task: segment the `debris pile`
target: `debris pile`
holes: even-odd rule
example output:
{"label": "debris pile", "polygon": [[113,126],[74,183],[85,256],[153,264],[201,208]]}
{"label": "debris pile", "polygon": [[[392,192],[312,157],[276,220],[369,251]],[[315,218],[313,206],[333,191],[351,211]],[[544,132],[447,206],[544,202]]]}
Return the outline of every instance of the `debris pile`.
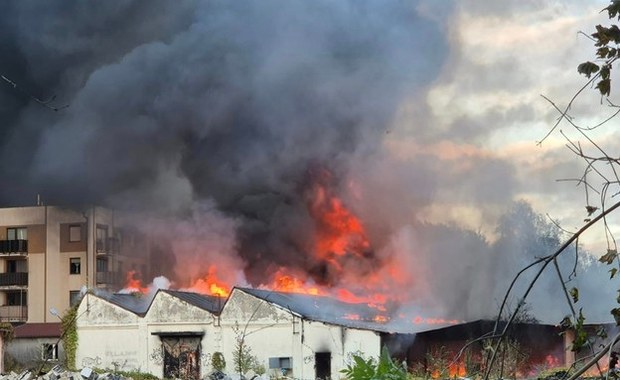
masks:
{"label": "debris pile", "polygon": [[128,380],[131,379],[124,376],[112,373],[105,373],[99,374],[89,367],[84,368],[78,372],[69,371],[58,365],[57,365],[48,372],[37,377],[30,369],[20,373],[11,372],[6,374],[0,375],[0,380],[78,380]]}

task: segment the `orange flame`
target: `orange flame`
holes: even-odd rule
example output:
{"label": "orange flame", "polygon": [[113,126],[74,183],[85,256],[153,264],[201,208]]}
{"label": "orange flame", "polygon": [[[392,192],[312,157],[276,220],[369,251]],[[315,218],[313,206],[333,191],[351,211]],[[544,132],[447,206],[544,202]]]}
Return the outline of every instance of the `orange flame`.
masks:
{"label": "orange flame", "polygon": [[553,355],[550,354],[545,357],[545,364],[547,368],[555,368],[560,366],[561,364],[560,359]]}
{"label": "orange flame", "polygon": [[124,287],[124,291],[125,290],[132,293],[147,293],[149,288],[144,286],[139,278],[136,278],[137,272],[134,270],[129,270],[126,275],[126,283]]}
{"label": "orange flame", "polygon": [[388,317],[384,315],[376,315],[373,320],[378,323],[385,323],[389,321],[389,317]]}
{"label": "orange flame", "polygon": [[217,269],[216,265],[210,265],[208,268],[207,273],[204,277],[197,280],[190,288],[190,290],[200,293],[214,296],[225,297],[229,295],[230,291],[230,287],[223,281],[218,278],[217,273]]}
{"label": "orange flame", "polygon": [[466,375],[465,363],[463,362],[458,362],[450,364],[449,369],[449,375],[451,378],[460,377],[465,377]]}
{"label": "orange flame", "polygon": [[[388,315],[386,306],[389,302],[402,301],[406,297],[403,292],[398,290],[410,284],[411,279],[397,262],[383,257],[379,260],[373,253],[368,235],[362,222],[345,204],[336,194],[331,173],[323,169],[306,192],[307,209],[314,222],[313,241],[308,247],[314,257],[311,263],[320,265],[308,272],[294,268],[275,266],[265,273],[266,282],[258,287],[283,292],[334,297],[341,301],[349,303],[365,304],[376,310],[376,317],[368,316],[367,318],[377,323],[393,322],[398,319],[406,323],[441,324],[454,324],[460,321],[438,318],[430,318]],[[236,272],[218,262],[217,266],[213,264],[208,265],[206,274],[195,280],[187,290],[209,295],[228,297],[235,282],[229,276]],[[135,270],[128,273],[126,288],[144,292],[148,291],[135,276]],[[351,314],[344,318],[359,319],[359,315]],[[346,287],[338,286],[346,283]],[[320,279],[315,276],[325,276]]]}
{"label": "orange flame", "polygon": [[348,255],[364,259],[364,252],[368,251],[371,246],[365,230],[361,222],[344,204],[337,196],[333,194],[329,185],[332,181],[332,174],[324,169],[319,175],[318,180],[311,189],[308,205],[309,212],[315,222],[315,253],[317,258],[329,264],[336,273],[340,273],[343,269],[340,259]]}

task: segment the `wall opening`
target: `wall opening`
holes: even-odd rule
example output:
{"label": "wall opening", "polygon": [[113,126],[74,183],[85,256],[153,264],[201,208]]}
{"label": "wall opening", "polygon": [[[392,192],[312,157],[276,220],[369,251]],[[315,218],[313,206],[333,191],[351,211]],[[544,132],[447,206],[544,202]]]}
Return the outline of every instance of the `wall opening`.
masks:
{"label": "wall opening", "polygon": [[331,352],[316,352],[315,355],[315,379],[328,380],[331,378]]}
{"label": "wall opening", "polygon": [[161,336],[164,358],[163,362],[164,366],[163,371],[164,378],[171,378],[195,380],[200,380],[200,364],[201,336],[189,337],[167,336]]}

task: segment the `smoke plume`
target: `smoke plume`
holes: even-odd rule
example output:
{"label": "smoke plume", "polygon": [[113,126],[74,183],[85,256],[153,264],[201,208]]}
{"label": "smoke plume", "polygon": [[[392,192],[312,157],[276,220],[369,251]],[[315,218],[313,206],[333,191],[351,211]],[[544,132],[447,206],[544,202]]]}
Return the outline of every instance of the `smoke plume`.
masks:
{"label": "smoke plume", "polygon": [[[508,239],[508,227],[499,227],[499,240],[492,242],[475,230],[449,224],[422,222],[424,213],[436,212],[432,205],[470,202],[482,218],[496,219],[508,210],[518,189],[510,162],[487,156],[449,157],[424,149],[432,144],[424,101],[429,87],[443,70],[449,42],[442,21],[450,18],[451,5],[437,6],[425,1],[195,1],[50,2],[8,1],[0,18],[0,72],[20,85],[18,89],[0,87],[0,168],[6,180],[0,192],[0,205],[30,205],[39,193],[47,204],[100,204],[131,212],[143,232],[169,242],[154,259],[176,286],[186,287],[218,266],[217,276],[235,284],[260,286],[269,275],[283,268],[308,274],[308,281],[328,286],[344,286],[378,275],[404,299],[452,317],[469,318],[487,315],[496,305],[498,284],[531,254],[522,255],[521,239]],[[322,229],[311,209],[318,182],[326,196],[339,198],[366,228],[357,241],[361,254],[319,258],[311,254]],[[55,93],[53,104],[70,106],[55,113],[31,100],[29,94],[45,100]],[[404,132],[407,139],[423,136],[418,146],[404,149],[398,143]],[[419,118],[402,125],[402,111],[409,106]]]}

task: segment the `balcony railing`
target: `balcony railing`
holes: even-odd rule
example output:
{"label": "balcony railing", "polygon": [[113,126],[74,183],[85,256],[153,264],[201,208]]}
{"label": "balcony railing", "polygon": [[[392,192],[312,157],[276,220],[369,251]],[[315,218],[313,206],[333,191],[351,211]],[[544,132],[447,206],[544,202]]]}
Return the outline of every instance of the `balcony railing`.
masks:
{"label": "balcony railing", "polygon": [[27,306],[21,306],[0,306],[0,321],[7,322],[22,322],[28,320],[28,310]]}
{"label": "balcony railing", "polygon": [[97,272],[96,274],[96,278],[97,284],[119,285],[123,282],[123,277],[121,273],[115,272]]}
{"label": "balcony railing", "polygon": [[28,272],[15,272],[13,273],[0,273],[0,287],[23,286],[28,286]]}
{"label": "balcony railing", "polygon": [[27,254],[28,250],[28,240],[0,240],[0,254]]}
{"label": "balcony railing", "polygon": [[118,254],[120,249],[120,243],[119,239],[115,238],[109,238],[105,239],[96,239],[96,248],[97,254],[101,255],[112,254]]}

